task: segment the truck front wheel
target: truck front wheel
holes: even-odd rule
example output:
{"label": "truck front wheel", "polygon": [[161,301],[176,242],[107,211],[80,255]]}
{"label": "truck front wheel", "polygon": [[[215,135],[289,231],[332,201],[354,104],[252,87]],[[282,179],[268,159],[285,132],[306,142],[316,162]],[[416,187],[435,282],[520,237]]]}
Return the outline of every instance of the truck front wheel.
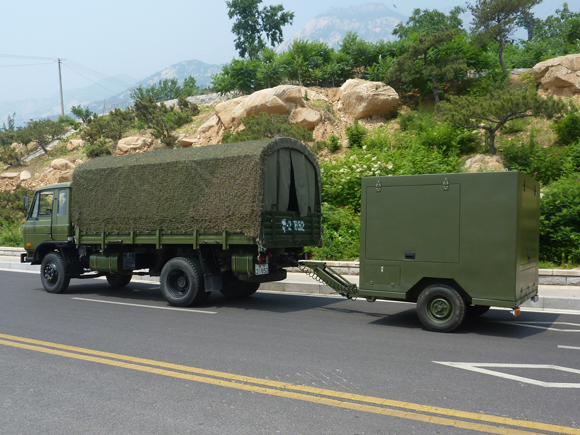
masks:
{"label": "truck front wheel", "polygon": [[160,278],[161,292],[170,305],[183,307],[190,306],[203,302],[205,294],[202,272],[201,268],[196,260],[184,257],[177,257],[168,261],[162,270]]}
{"label": "truck front wheel", "polygon": [[46,291],[50,293],[61,293],[65,292],[69,285],[70,281],[70,277],[67,276],[66,271],[66,265],[63,258],[59,252],[51,252],[44,256],[41,265],[41,282]]}
{"label": "truck front wheel", "polygon": [[417,300],[417,312],[420,320],[426,328],[438,332],[449,332],[461,325],[464,320],[466,312],[466,306],[464,301],[458,292],[453,288],[447,285],[441,284],[435,284],[429,286],[422,291]]}

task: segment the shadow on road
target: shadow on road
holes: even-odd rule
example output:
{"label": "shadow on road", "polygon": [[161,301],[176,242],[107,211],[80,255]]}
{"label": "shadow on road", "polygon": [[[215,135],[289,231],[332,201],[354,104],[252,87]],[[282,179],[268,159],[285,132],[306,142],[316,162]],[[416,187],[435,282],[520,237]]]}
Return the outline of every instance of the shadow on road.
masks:
{"label": "shadow on road", "polygon": [[[352,315],[368,317],[368,324],[384,327],[426,330],[417,317],[415,304],[387,303],[365,304],[351,302],[341,298],[323,297],[315,297],[304,295],[262,292],[258,291],[254,296],[243,299],[229,299],[214,291],[208,300],[193,309],[228,309],[254,311],[263,311],[275,313],[288,313],[309,310],[322,309],[329,312],[341,313],[345,315],[345,321]],[[552,327],[560,318],[560,314],[537,312],[523,312],[516,318],[507,310],[492,310],[482,316],[467,318],[463,325],[453,332],[453,334],[469,335],[474,334],[484,336],[522,339],[548,332],[546,328]],[[169,306],[160,292],[158,284],[133,282],[123,289],[112,288],[105,280],[93,280],[71,285],[65,294],[76,297],[97,298],[105,300],[159,306]],[[45,292],[41,287],[36,290]]]}

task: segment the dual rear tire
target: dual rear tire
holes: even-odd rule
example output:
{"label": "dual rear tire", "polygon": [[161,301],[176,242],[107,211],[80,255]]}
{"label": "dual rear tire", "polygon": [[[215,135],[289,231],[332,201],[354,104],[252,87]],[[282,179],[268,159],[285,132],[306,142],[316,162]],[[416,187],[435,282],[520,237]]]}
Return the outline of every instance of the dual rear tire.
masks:
{"label": "dual rear tire", "polygon": [[198,261],[187,257],[177,257],[168,261],[163,268],[160,276],[161,292],[170,305],[181,307],[187,307],[199,304],[206,300],[209,294],[206,294],[203,278],[203,273]]}

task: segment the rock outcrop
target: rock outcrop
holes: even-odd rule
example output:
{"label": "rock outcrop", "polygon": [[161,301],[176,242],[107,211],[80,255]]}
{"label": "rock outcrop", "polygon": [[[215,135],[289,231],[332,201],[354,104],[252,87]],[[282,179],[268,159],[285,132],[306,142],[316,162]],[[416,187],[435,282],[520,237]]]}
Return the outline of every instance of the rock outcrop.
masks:
{"label": "rock outcrop", "polygon": [[488,172],[503,171],[506,170],[500,157],[496,155],[492,156],[488,155],[476,155],[465,162],[464,168],[469,172]]}
{"label": "rock outcrop", "polygon": [[117,145],[117,154],[125,154],[131,152],[140,151],[145,149],[149,147],[153,144],[153,139],[145,137],[130,136],[132,137],[127,137],[120,140]]}
{"label": "rock outcrop", "polygon": [[574,54],[555,58],[536,64],[533,68],[534,77],[536,82],[539,86],[539,93],[545,95],[564,96],[568,97],[580,94],[580,54]]}
{"label": "rock outcrop", "polygon": [[339,108],[343,108],[347,113],[355,119],[360,119],[369,117],[375,115],[386,115],[397,111],[400,104],[399,96],[395,90],[381,82],[374,82],[358,79],[349,79],[344,83],[340,89],[339,98]]}

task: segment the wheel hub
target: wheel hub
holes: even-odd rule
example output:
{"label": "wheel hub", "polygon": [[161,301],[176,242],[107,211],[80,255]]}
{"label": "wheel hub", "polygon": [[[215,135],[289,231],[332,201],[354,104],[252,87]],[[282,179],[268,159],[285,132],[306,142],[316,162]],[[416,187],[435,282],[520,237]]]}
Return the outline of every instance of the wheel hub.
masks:
{"label": "wheel hub", "polygon": [[58,277],[58,273],[54,264],[50,263],[45,266],[44,271],[44,277],[48,282],[53,283]]}
{"label": "wheel hub", "polygon": [[435,319],[439,320],[443,320],[447,318],[451,315],[453,310],[451,304],[446,299],[438,298],[433,300],[431,304],[431,308],[430,312]]}
{"label": "wheel hub", "polygon": [[184,291],[187,286],[187,280],[185,276],[181,276],[178,278],[176,283],[180,291]]}

